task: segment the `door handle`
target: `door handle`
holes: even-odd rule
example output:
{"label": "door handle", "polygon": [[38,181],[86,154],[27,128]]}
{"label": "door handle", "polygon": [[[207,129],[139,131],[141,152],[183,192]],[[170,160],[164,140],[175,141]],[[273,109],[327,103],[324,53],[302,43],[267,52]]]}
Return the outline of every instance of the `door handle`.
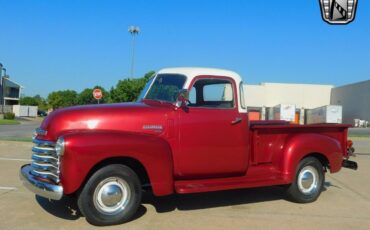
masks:
{"label": "door handle", "polygon": [[234,125],[241,122],[242,120],[242,118],[238,117],[236,117],[235,120],[232,121],[231,124]]}

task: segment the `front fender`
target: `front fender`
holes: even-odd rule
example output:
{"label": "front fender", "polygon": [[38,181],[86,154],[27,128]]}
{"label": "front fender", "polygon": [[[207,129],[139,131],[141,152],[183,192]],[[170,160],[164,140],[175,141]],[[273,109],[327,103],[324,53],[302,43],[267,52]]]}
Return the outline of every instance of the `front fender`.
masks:
{"label": "front fender", "polygon": [[306,156],[313,153],[317,153],[323,155],[328,159],[330,167],[331,174],[340,170],[343,158],[343,151],[340,142],[337,140],[328,136],[319,134],[300,134],[296,135],[289,139],[284,148],[283,155],[281,163],[282,174],[285,180],[289,182],[293,181],[296,171],[296,169],[300,161]]}
{"label": "front fender", "polygon": [[61,159],[61,182],[63,186],[65,194],[70,194],[76,192],[82,184],[90,171],[94,166],[106,159],[116,157],[129,157],[138,161],[143,165],[147,172],[151,183],[154,194],[159,195],[167,195],[173,193],[173,165],[171,149],[166,141],[161,138],[152,135],[123,132],[101,131],[92,131],[90,132],[82,132],[67,134],[64,137],[66,146],[64,154]]}

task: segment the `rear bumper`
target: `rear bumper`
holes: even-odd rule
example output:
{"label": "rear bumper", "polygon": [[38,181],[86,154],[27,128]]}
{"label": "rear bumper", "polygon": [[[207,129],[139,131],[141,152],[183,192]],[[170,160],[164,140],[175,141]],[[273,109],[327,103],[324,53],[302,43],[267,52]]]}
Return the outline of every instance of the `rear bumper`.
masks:
{"label": "rear bumper", "polygon": [[63,196],[63,188],[62,186],[49,183],[37,180],[35,177],[30,174],[31,168],[30,164],[26,164],[28,165],[23,165],[20,170],[20,178],[24,186],[31,191],[40,196],[43,197],[50,199],[56,200],[60,200]]}
{"label": "rear bumper", "polygon": [[348,160],[343,160],[342,163],[342,167],[348,168],[350,169],[357,170],[358,168],[357,162],[352,161]]}

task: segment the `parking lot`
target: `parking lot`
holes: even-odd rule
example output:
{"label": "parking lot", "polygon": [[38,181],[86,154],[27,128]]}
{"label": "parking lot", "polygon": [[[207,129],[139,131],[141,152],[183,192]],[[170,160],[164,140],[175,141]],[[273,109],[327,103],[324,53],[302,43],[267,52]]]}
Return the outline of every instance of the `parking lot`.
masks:
{"label": "parking lot", "polygon": [[[359,154],[355,159],[359,164],[359,171],[344,169],[339,174],[327,175],[326,180],[326,188],[317,202],[309,204],[296,204],[285,200],[283,190],[278,187],[238,190],[188,195],[176,195],[160,198],[154,198],[150,193],[144,194],[144,203],[141,207],[134,221],[123,225],[107,227],[109,229],[247,229],[311,229],[316,226],[322,229],[367,229],[370,224],[370,139],[363,138],[354,142],[356,150]],[[69,200],[55,201],[51,202],[47,200],[36,196],[22,187],[18,177],[18,171],[20,166],[29,162],[32,143],[8,141],[0,141],[0,221],[1,229],[90,229],[94,227],[89,225],[76,209],[75,204]]]}

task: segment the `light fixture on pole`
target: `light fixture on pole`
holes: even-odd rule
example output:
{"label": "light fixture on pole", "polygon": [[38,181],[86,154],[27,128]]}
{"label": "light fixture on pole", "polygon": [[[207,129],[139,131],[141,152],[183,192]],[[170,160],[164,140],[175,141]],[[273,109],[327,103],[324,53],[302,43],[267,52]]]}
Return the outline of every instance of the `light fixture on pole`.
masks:
{"label": "light fixture on pole", "polygon": [[128,31],[132,36],[132,52],[131,69],[131,78],[133,78],[134,74],[134,66],[135,50],[135,39],[136,35],[138,35],[140,31],[140,28],[136,26],[130,26],[128,30]]}

